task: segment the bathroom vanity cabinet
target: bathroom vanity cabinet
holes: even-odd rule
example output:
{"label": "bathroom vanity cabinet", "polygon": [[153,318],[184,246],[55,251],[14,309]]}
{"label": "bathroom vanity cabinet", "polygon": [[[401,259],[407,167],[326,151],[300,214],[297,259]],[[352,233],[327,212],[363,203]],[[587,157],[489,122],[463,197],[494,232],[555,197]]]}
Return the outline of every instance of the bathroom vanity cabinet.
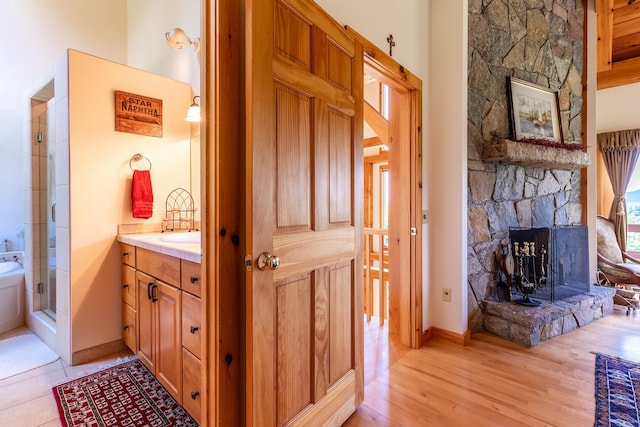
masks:
{"label": "bathroom vanity cabinet", "polygon": [[180,404],[199,422],[203,397],[201,363],[202,358],[201,339],[203,331],[201,321],[201,293],[200,264],[184,259],[130,244],[121,242],[122,276],[122,339]]}

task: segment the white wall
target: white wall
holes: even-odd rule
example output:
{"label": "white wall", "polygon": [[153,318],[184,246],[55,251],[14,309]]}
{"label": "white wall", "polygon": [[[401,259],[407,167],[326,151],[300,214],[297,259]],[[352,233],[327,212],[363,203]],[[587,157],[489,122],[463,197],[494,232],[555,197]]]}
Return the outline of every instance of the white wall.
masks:
{"label": "white wall", "polygon": [[596,132],[598,133],[640,128],[640,83],[636,83],[596,91]]}
{"label": "white wall", "polygon": [[174,0],[128,0],[128,46],[127,65],[145,70],[183,82],[190,83],[196,96],[200,94],[200,75],[199,54],[192,48],[185,48],[177,51],[171,48],[164,42],[166,33],[177,27],[182,28],[192,41],[201,36],[200,23],[200,0],[182,0],[178,2]]}
{"label": "white wall", "polygon": [[[431,60],[430,77],[426,91],[430,96],[430,125],[426,132],[429,143],[425,151],[427,159],[427,188],[430,217],[429,222],[430,235],[429,244],[430,291],[429,296],[430,320],[432,326],[461,334],[465,333],[468,327],[467,249],[467,58],[468,45],[467,28],[468,1],[431,0]],[[446,302],[442,300],[442,288],[451,288],[452,302]]]}
{"label": "white wall", "polygon": [[72,0],[21,0],[0,2],[0,38],[3,42],[0,51],[1,62],[0,71],[0,155],[0,201],[0,240],[9,239],[11,249],[25,249],[22,237],[24,219],[23,174],[23,97],[25,90],[31,86],[65,49],[70,48],[86,51],[118,61],[125,62],[127,37],[126,18],[126,0],[102,0],[98,1]]}

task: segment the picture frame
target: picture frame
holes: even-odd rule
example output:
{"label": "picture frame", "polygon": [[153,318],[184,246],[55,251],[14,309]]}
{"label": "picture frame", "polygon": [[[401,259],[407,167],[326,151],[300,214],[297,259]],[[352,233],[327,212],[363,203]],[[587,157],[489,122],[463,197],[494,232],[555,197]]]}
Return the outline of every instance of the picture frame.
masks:
{"label": "picture frame", "polygon": [[509,92],[511,126],[513,138],[516,141],[563,144],[562,128],[560,121],[558,93],[538,85],[513,77],[508,77],[507,85]]}

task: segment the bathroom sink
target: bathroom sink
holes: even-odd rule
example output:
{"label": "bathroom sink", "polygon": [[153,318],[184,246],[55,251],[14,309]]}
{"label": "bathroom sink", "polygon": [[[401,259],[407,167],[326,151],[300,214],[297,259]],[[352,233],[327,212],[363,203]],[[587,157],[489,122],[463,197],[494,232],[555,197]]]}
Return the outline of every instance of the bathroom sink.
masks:
{"label": "bathroom sink", "polygon": [[200,243],[201,235],[200,231],[194,231],[190,232],[184,232],[164,234],[158,239],[163,242],[172,243]]}

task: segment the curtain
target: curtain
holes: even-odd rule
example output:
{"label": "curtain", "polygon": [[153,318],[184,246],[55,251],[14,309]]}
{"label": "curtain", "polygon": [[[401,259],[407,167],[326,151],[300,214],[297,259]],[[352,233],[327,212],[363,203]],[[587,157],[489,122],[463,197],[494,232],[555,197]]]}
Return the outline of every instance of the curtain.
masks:
{"label": "curtain", "polygon": [[597,134],[598,143],[609,178],[611,182],[614,195],[613,203],[610,209],[609,219],[614,221],[617,240],[621,250],[626,251],[627,233],[627,210],[624,196],[640,153],[640,129],[634,129]]}

